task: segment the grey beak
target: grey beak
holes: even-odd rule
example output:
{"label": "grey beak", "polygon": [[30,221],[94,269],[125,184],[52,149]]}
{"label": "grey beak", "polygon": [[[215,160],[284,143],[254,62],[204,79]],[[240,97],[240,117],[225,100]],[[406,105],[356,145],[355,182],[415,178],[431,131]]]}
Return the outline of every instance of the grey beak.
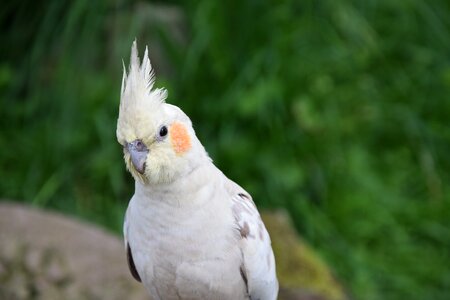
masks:
{"label": "grey beak", "polygon": [[141,140],[138,139],[130,143],[126,143],[125,147],[126,149],[130,154],[131,160],[133,165],[137,171],[142,175],[145,171],[145,164],[148,152],[149,152],[148,148],[146,146]]}

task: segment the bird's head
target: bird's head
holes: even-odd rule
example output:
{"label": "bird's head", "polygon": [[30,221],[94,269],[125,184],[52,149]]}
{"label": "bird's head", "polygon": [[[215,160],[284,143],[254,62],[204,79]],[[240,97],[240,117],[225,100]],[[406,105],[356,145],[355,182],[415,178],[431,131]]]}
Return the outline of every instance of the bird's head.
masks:
{"label": "bird's head", "polygon": [[134,41],[131,51],[130,65],[128,75],[124,66],[119,113],[116,135],[119,143],[124,147],[124,158],[127,168],[135,179],[145,184],[169,183],[188,173],[197,166],[203,158],[207,155],[196,136],[189,118],[182,110],[175,106],[165,103],[168,92],[164,89],[153,89],[154,75],[148,56],[147,47],[141,64],[139,61],[136,41]]}

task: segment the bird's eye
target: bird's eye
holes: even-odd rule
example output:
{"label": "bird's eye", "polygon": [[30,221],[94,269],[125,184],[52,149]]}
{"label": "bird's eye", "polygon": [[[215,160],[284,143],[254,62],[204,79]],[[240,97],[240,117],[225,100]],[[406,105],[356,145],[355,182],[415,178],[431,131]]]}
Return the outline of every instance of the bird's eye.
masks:
{"label": "bird's eye", "polygon": [[160,129],[159,134],[160,137],[165,137],[167,135],[168,131],[167,127],[166,126],[162,126]]}

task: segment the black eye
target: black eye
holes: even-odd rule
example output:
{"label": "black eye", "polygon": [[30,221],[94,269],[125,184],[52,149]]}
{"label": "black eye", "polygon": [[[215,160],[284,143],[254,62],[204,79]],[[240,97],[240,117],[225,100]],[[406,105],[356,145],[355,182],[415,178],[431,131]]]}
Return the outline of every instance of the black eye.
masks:
{"label": "black eye", "polygon": [[168,132],[168,130],[166,126],[162,126],[160,129],[159,136],[162,137],[166,136]]}

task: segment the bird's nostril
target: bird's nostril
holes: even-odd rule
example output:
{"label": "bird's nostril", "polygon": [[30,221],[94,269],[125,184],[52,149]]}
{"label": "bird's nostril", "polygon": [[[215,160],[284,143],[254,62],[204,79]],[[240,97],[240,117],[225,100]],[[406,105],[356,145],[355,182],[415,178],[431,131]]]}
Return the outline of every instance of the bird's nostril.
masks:
{"label": "bird's nostril", "polygon": [[136,140],[134,143],[135,149],[138,151],[145,151],[146,149],[146,147],[144,143],[140,140]]}

